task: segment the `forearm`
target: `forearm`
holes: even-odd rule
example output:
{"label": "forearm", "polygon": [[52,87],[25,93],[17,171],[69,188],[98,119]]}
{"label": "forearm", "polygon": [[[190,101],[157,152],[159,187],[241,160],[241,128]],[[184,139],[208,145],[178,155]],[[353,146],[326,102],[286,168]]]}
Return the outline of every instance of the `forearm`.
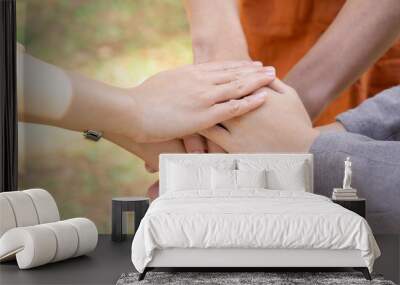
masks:
{"label": "forearm", "polygon": [[250,59],[248,52],[247,45],[240,21],[236,0],[212,1],[214,0],[185,0],[185,5],[190,24],[194,57],[196,63],[220,60],[246,60]]}
{"label": "forearm", "polygon": [[358,195],[367,199],[368,203],[367,214],[367,218],[374,232],[379,233],[396,233],[400,232],[400,211],[398,206],[400,202],[400,143],[389,141],[377,141],[367,137],[346,132],[322,132],[320,136],[315,140],[310,150],[314,157],[314,188],[316,193],[331,196],[333,188],[341,185],[343,177],[343,162],[346,157],[350,156],[354,167],[354,173],[352,181],[352,186],[358,190]]}
{"label": "forearm", "polygon": [[26,54],[22,54],[23,58],[23,80],[24,84],[22,94],[18,94],[20,103],[18,112],[19,120],[29,122],[50,125],[77,131],[81,131],[90,129],[106,132],[118,132],[118,127],[123,119],[122,116],[128,116],[136,110],[129,109],[133,106],[128,98],[122,89],[108,85],[62,69],[53,65],[48,64]]}
{"label": "forearm", "polygon": [[[165,152],[184,152],[183,143],[177,139],[159,143],[137,143],[123,133],[120,127],[121,123],[131,120],[125,117],[135,111],[125,90],[118,88],[66,71],[20,52],[19,59],[23,59],[23,69],[19,71],[19,76],[23,75],[24,87],[20,88],[18,96],[19,104],[18,116],[21,121],[50,125],[77,131],[83,131],[89,129],[103,131],[104,138],[118,145],[143,159],[154,169],[158,169],[158,154]],[[133,120],[131,127],[135,128]]]}
{"label": "forearm", "polygon": [[[195,64],[213,61],[230,60],[251,60],[248,53],[247,43],[245,37],[240,21],[237,3],[237,0],[225,0],[221,1],[205,0],[185,0],[184,2],[191,31],[193,54],[193,60]],[[220,152],[224,150],[211,142],[206,143],[197,133],[190,136],[184,137],[184,141],[187,152],[204,152],[207,150],[210,152]]]}
{"label": "forearm", "polygon": [[298,91],[309,113],[313,117],[319,114],[325,105],[332,99],[351,84],[374,62],[395,42],[400,32],[400,5],[398,0],[375,1],[371,0],[353,0],[347,1],[335,20],[314,46],[299,63],[295,65],[285,78],[286,82]]}

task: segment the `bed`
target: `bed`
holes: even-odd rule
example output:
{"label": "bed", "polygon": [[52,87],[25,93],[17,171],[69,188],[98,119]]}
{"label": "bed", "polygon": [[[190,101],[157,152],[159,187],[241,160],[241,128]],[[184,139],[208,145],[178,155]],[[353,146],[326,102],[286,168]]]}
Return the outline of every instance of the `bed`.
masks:
{"label": "bed", "polygon": [[242,271],[246,268],[295,267],[351,267],[362,271],[365,277],[369,280],[375,258],[379,257],[380,252],[368,223],[360,216],[332,202],[329,198],[313,194],[313,162],[311,154],[161,154],[160,159],[160,196],[151,205],[137,230],[132,245],[132,261],[136,269],[141,273],[138,279],[143,279],[147,271],[156,268],[211,267],[236,268]]}

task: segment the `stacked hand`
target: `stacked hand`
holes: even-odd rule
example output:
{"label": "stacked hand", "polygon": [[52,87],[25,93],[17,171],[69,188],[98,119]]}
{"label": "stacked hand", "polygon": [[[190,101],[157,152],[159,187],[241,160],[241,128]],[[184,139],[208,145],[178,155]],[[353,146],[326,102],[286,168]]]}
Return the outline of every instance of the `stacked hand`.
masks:
{"label": "stacked hand", "polygon": [[276,79],[268,86],[256,92],[267,92],[267,97],[265,103],[257,110],[240,117],[232,119],[221,124],[200,132],[203,135],[229,152],[308,152],[311,145],[320,132],[312,128],[312,123],[309,116],[295,90],[288,86],[278,79]]}
{"label": "stacked hand", "polygon": [[120,121],[128,123],[120,127],[121,132],[127,135],[137,142],[158,142],[185,136],[213,126],[219,123],[244,114],[258,107],[264,103],[266,96],[266,92],[251,93],[269,83],[274,79],[274,74],[270,72],[270,68],[264,67],[259,63],[244,61],[234,61],[230,62],[219,62],[185,66],[174,70],[162,72],[150,78],[140,85],[129,91],[129,103],[131,112],[124,112],[129,118]]}
{"label": "stacked hand", "polygon": [[[130,89],[117,88],[50,65],[19,51],[18,56],[24,58],[24,93],[19,92],[18,96],[23,96],[25,107],[18,109],[20,120],[35,123],[46,124],[78,131],[84,131],[89,129],[102,131],[105,138],[119,145],[142,158],[147,164],[149,171],[156,171],[158,167],[158,153],[185,152],[185,145],[180,138],[199,132],[208,138],[209,149],[239,152],[306,151],[318,132],[312,128],[310,120],[302,104],[295,91],[276,79],[274,69],[248,60],[206,63],[186,66],[154,75],[138,86]],[[43,108],[42,102],[51,103],[52,108]]]}
{"label": "stacked hand", "polygon": [[[316,138],[323,129],[313,129],[311,120],[305,108],[296,91],[278,79],[274,79],[267,87],[262,88],[254,93],[262,92],[266,94],[265,103],[256,110],[234,118],[200,131],[199,133],[208,139],[208,142],[219,147],[225,151],[234,153],[239,152],[245,153],[264,152],[308,152],[310,147]],[[158,193],[158,181],[148,189],[148,195],[153,199],[157,197]],[[147,169],[153,172],[157,170],[157,157],[154,155],[152,161],[148,161]],[[184,146],[180,143],[173,152],[181,152]],[[340,129],[340,126],[332,125],[327,130]]]}
{"label": "stacked hand", "polygon": [[[306,152],[321,129],[314,129],[301,101],[294,90],[275,78],[275,70],[270,67],[263,67],[261,63],[251,62],[248,56],[240,56],[245,50],[233,56],[223,53],[219,55],[243,59],[239,61],[227,61],[190,65],[173,70],[156,74],[138,86],[130,89],[122,89],[67,71],[28,55],[19,47],[18,52],[18,62],[24,62],[24,69],[18,64],[18,77],[24,76],[24,88],[18,88],[18,100],[24,103],[18,105],[18,118],[22,121],[50,125],[77,131],[92,130],[102,131],[105,138],[142,158],[145,162],[148,170],[153,172],[158,170],[158,157],[160,153],[182,153],[194,146],[190,141],[190,135],[194,142],[201,142],[198,135],[193,137],[193,133],[200,133],[207,138],[208,151],[249,152]],[[155,198],[158,192],[158,184],[154,183],[150,190],[150,197]],[[344,130],[342,126],[334,124],[324,129]],[[184,143],[182,137],[186,138]]]}

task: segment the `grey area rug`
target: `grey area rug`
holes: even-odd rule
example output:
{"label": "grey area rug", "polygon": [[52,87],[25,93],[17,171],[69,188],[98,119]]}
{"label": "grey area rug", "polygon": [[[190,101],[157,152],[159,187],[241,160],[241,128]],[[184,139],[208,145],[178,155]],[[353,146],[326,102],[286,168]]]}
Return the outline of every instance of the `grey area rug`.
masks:
{"label": "grey area rug", "polygon": [[353,284],[393,285],[396,283],[383,279],[381,275],[372,275],[373,281],[366,280],[360,272],[320,272],[316,273],[308,272],[280,272],[276,273],[272,272],[148,272],[144,280],[138,282],[138,273],[132,273],[122,274],[116,284],[119,285],[129,285],[138,284],[142,285],[149,284],[155,284],[159,285],[168,284],[174,285],[195,284],[231,285],[242,284],[253,284],[282,285],[312,284],[341,285]]}

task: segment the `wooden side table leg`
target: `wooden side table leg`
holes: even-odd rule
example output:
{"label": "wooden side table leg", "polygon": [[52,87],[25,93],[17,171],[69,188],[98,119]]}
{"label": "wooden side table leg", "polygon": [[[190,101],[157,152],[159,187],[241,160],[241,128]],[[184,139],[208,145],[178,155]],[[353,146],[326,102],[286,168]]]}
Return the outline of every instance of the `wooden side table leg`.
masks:
{"label": "wooden side table leg", "polygon": [[113,201],[112,204],[112,241],[114,241],[118,242],[123,240],[122,227],[122,204]]}
{"label": "wooden side table leg", "polygon": [[363,201],[365,202],[360,205],[360,216],[363,216],[361,217],[366,218],[366,201]]}

